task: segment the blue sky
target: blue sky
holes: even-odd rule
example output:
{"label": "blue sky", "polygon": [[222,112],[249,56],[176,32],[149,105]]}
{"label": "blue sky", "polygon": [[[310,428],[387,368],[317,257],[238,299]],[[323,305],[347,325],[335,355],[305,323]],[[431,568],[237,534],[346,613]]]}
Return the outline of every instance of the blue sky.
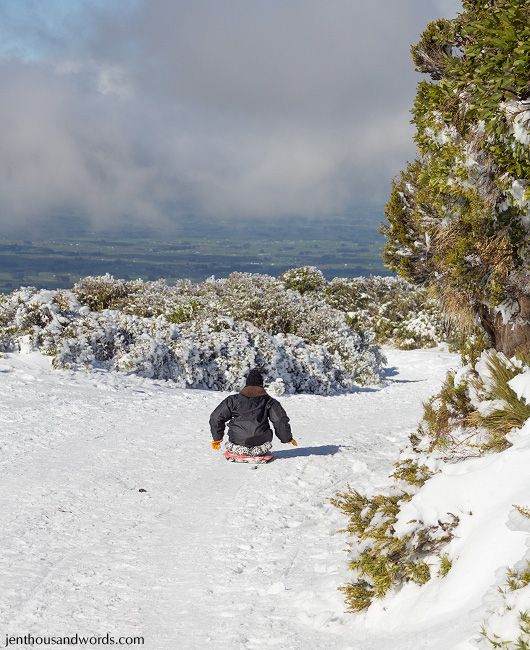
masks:
{"label": "blue sky", "polygon": [[460,4],[451,0],[251,0],[0,0],[0,82],[6,91],[0,106],[0,137],[4,162],[0,168],[0,232],[70,214],[89,221],[95,228],[139,223],[159,228],[194,215],[210,218],[274,219],[297,215],[316,217],[347,213],[363,205],[383,206],[391,179],[414,153],[409,113],[419,76],[414,72],[408,51],[430,19],[453,15]]}
{"label": "blue sky", "polygon": [[18,0],[0,0],[0,41],[3,55],[14,56],[29,59],[36,59],[50,55],[53,48],[53,38],[64,39],[66,35],[66,26],[68,22],[80,15],[85,0],[46,0],[46,2]]}
{"label": "blue sky", "polygon": [[83,18],[87,13],[105,11],[128,12],[138,6],[138,0],[0,0],[0,55],[35,60],[53,56],[59,49],[67,44],[73,45],[72,41],[75,31],[83,29]]}

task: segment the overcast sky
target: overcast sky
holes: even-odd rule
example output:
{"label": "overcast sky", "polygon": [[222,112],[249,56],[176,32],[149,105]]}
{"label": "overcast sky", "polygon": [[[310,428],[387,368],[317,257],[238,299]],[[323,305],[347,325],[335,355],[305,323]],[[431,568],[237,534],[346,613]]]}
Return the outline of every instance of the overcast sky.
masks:
{"label": "overcast sky", "polygon": [[390,179],[414,153],[409,113],[417,81],[408,51],[430,19],[455,16],[460,4],[455,0],[0,0],[0,235],[15,226],[47,225],[58,215],[89,219],[94,227],[126,228],[129,223],[149,225],[162,230],[171,222],[195,217],[265,219],[292,215],[325,216],[354,212],[364,204],[381,205],[387,197]]}

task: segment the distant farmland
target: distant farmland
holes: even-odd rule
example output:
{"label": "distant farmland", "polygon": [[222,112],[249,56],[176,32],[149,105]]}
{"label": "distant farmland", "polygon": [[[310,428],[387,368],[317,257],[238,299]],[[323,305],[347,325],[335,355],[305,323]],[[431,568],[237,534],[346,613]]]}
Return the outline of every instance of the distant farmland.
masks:
{"label": "distant farmland", "polygon": [[179,237],[164,241],[140,237],[85,235],[74,238],[26,240],[0,239],[0,292],[8,292],[20,286],[29,285],[46,288],[70,287],[79,277],[108,273],[124,279],[142,278],[149,279],[165,278],[170,281],[182,278],[200,280],[210,276],[223,277],[235,271],[263,273],[278,275],[288,268],[305,265],[314,265],[321,269],[328,279],[337,276],[348,277],[373,274],[388,274],[381,261],[382,238],[377,232],[377,222],[352,223],[342,220],[334,223],[291,223],[273,227],[255,224],[216,226],[217,239],[209,238],[205,233],[212,229],[205,225],[194,228],[201,236],[191,237],[191,228]]}

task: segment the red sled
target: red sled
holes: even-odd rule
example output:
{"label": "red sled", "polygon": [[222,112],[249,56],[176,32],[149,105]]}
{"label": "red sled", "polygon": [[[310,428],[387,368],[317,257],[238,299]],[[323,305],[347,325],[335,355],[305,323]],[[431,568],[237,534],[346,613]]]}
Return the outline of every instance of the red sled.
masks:
{"label": "red sled", "polygon": [[270,454],[259,456],[241,455],[235,454],[229,451],[225,451],[224,456],[228,461],[233,462],[259,464],[267,463],[273,460],[274,456]]}

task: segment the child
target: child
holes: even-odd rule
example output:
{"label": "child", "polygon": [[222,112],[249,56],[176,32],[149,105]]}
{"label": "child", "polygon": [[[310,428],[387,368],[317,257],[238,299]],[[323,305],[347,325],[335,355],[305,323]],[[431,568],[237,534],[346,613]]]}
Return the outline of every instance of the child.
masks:
{"label": "child", "polygon": [[263,377],[257,369],[253,369],[249,373],[246,380],[246,385],[239,394],[231,395],[221,402],[211,415],[210,420],[210,427],[213,440],[212,448],[218,451],[225,432],[225,425],[228,421],[228,434],[229,440],[225,444],[226,450],[234,454],[245,456],[264,456],[271,450],[273,434],[268,421],[273,423],[275,433],[281,442],[298,446],[292,435],[288,416],[279,402],[268,395],[263,386]]}

